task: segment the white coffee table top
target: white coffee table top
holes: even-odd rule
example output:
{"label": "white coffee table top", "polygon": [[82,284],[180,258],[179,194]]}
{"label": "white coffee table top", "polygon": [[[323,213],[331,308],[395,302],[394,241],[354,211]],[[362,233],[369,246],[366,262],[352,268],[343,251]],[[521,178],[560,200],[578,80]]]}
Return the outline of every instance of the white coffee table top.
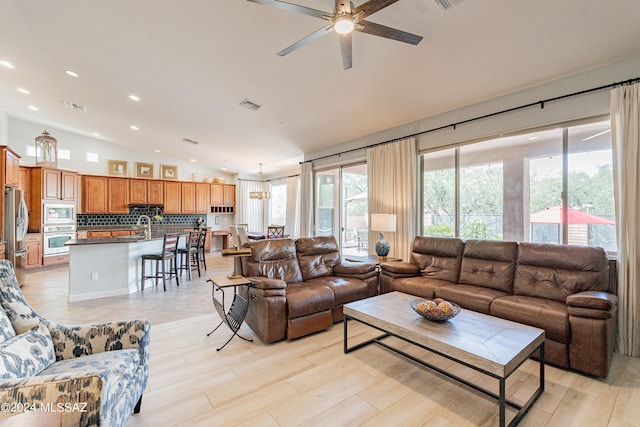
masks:
{"label": "white coffee table top", "polygon": [[391,292],[344,305],[344,314],[353,318],[414,342],[501,377],[507,377],[545,340],[545,332],[541,329],[464,309],[455,317],[445,322],[434,322],[423,318],[412,309],[408,302],[418,297],[398,292]]}

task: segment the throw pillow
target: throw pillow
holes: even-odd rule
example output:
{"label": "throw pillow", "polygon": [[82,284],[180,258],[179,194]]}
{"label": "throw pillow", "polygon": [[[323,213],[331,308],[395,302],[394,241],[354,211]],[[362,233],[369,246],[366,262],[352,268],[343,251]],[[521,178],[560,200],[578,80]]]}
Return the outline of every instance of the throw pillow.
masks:
{"label": "throw pillow", "polygon": [[0,307],[0,342],[5,341],[15,336],[15,331],[11,323],[4,310]]}
{"label": "throw pillow", "polygon": [[55,362],[55,358],[53,342],[48,329],[45,325],[40,324],[27,332],[14,337],[4,342],[0,343],[0,379],[21,378],[32,377]]}
{"label": "throw pillow", "polygon": [[30,330],[39,324],[41,320],[35,312],[25,300],[16,278],[14,268],[9,260],[0,260],[0,302],[13,326],[16,333],[21,334]]}

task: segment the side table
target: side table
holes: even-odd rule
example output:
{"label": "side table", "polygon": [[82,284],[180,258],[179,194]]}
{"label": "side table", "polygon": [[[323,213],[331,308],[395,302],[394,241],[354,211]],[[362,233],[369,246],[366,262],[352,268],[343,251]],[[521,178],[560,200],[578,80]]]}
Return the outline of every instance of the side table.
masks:
{"label": "side table", "polygon": [[[237,333],[241,326],[245,318],[248,308],[248,301],[239,294],[237,290],[238,286],[251,286],[252,282],[245,277],[235,278],[231,278],[224,276],[215,276],[207,280],[212,283],[212,298],[214,306],[221,319],[220,324],[215,327],[207,336],[212,334],[224,323],[233,333],[229,340],[216,351],[222,350],[231,340],[235,336],[252,343],[253,339],[243,337]],[[225,308],[225,295],[224,288],[234,288],[234,295],[233,300],[227,311]],[[216,291],[221,294],[220,299],[216,298]]]}

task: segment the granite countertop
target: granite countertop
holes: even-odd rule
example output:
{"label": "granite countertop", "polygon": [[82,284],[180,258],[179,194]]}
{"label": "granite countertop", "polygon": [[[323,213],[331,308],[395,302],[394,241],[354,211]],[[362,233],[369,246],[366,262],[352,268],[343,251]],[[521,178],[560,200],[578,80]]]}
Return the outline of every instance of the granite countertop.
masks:
{"label": "granite countertop", "polygon": [[[144,230],[146,227],[146,223],[140,226],[128,224],[118,225],[84,226],[77,226],[77,231],[113,231],[126,230],[133,231]],[[188,229],[190,230],[194,228],[194,224],[158,224],[152,223],[152,230],[181,229],[187,230]]]}
{"label": "granite countertop", "polygon": [[143,235],[122,236],[114,237],[97,238],[77,239],[71,239],[65,242],[65,245],[70,246],[90,245],[99,244],[126,243],[133,243],[141,241],[158,240],[162,240],[164,237],[164,233],[152,232],[150,239],[145,239]]}

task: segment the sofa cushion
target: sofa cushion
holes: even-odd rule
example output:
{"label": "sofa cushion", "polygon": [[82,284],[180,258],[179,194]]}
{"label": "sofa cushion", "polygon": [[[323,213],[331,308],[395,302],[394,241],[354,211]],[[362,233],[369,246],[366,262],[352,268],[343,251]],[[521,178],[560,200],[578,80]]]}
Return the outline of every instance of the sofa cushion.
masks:
{"label": "sofa cushion", "polygon": [[34,376],[55,362],[55,357],[53,343],[50,333],[45,325],[40,324],[29,331],[11,338],[1,343],[0,344],[0,378],[4,379],[17,378],[24,378]]}
{"label": "sofa cushion", "polygon": [[315,285],[307,283],[292,283],[287,285],[286,292],[287,308],[288,312],[287,317],[291,319],[311,314],[329,310],[335,305],[335,299],[333,291],[329,287],[321,285]]}
{"label": "sofa cushion", "polygon": [[297,253],[297,257],[304,280],[307,281],[314,278],[333,275],[333,268],[340,263],[340,255],[339,248],[335,239],[333,236],[320,236],[322,237],[304,238],[297,239],[295,242]]}
{"label": "sofa cushion", "polygon": [[38,325],[41,320],[35,312],[26,301],[23,296],[16,278],[13,266],[9,260],[0,260],[0,302],[16,333],[21,334],[30,330]]}
{"label": "sofa cushion", "polygon": [[461,307],[489,315],[491,304],[495,298],[511,295],[505,292],[489,288],[479,286],[471,285],[456,284],[452,285],[439,287],[435,289],[435,296],[459,304]]}
{"label": "sofa cushion", "polygon": [[369,297],[369,288],[367,283],[361,279],[330,276],[325,276],[309,280],[308,283],[316,285],[323,285],[329,288],[333,291],[335,300],[335,305],[339,305],[365,298]]}
{"label": "sofa cushion", "polygon": [[495,299],[492,303],[490,309],[490,314],[494,316],[510,320],[540,328],[545,330],[546,338],[565,344],[569,343],[569,327],[567,306],[563,303],[547,299],[527,296],[514,295]]}
{"label": "sofa cushion", "polygon": [[293,240],[289,239],[266,239],[249,243],[252,253],[251,257],[243,257],[242,262],[244,276],[260,276],[278,279],[282,280],[288,283],[295,282],[300,282],[303,280],[296,254],[296,248]]}
{"label": "sofa cushion", "polygon": [[0,343],[15,336],[15,331],[9,319],[4,310],[4,309],[0,308]]}
{"label": "sofa cushion", "polygon": [[415,276],[417,277],[402,278],[398,278],[391,281],[387,286],[387,292],[397,291],[413,295],[424,298],[430,299],[434,298],[435,293],[435,289],[443,286],[452,285],[452,283],[447,281],[435,279],[423,276]]}
{"label": "sofa cushion", "polygon": [[589,247],[526,243],[520,243],[518,254],[518,260],[514,282],[514,294],[544,298],[564,302],[569,295],[585,291],[606,291],[608,286],[608,261],[604,249]]}
{"label": "sofa cushion", "polygon": [[454,283],[458,281],[460,266],[464,244],[462,240],[455,238],[447,238],[427,237],[417,236],[414,240],[412,248],[411,262],[420,268],[422,275],[433,279],[444,280]]}
{"label": "sofa cushion", "polygon": [[512,293],[513,282],[515,271],[517,251],[517,243],[504,241],[476,240],[467,240],[464,245],[463,258],[462,256],[460,275],[458,282],[462,284],[475,285],[498,290],[503,292]]}

